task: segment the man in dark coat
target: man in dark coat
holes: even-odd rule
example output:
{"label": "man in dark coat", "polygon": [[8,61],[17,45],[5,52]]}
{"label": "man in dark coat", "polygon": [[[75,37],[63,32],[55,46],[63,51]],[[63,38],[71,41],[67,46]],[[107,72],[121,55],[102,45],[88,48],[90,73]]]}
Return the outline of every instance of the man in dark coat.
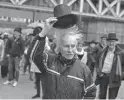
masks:
{"label": "man in dark coat", "polygon": [[106,99],[107,89],[109,89],[109,99],[115,99],[117,97],[118,91],[120,87],[122,79],[122,74],[124,70],[124,53],[119,46],[116,45],[116,43],[118,40],[115,33],[109,33],[107,39],[107,47],[105,48],[100,52],[98,57],[96,61],[97,61],[96,68],[97,66],[97,80],[100,85],[100,88],[99,99]]}
{"label": "man in dark coat", "polygon": [[93,39],[89,44],[89,46],[87,50],[86,50],[88,54],[87,55],[87,65],[91,71],[92,75],[94,74],[94,70],[96,61],[97,50],[96,45],[96,43]]}
{"label": "man in dark coat", "polygon": [[3,48],[3,52],[1,51],[3,53],[3,57],[1,63],[0,62],[1,68],[1,74],[3,78],[6,77],[7,77],[8,71],[8,63],[7,50],[7,48],[8,50],[7,45],[9,41],[8,42],[9,38],[9,33],[3,33],[3,37],[2,38],[4,43],[2,44],[4,45]]}
{"label": "man in dark coat", "polygon": [[[24,41],[21,35],[21,30],[23,30],[19,27],[18,27],[14,29],[14,35],[13,39],[9,39],[8,50],[7,48],[8,52],[7,50],[7,55],[9,58],[9,62],[8,75],[9,73],[8,78],[8,79],[4,84],[14,83],[13,84],[14,87],[17,86],[19,77],[20,60],[24,52]],[[15,76],[16,77],[13,77],[13,73]],[[15,69],[15,72],[12,70]]]}

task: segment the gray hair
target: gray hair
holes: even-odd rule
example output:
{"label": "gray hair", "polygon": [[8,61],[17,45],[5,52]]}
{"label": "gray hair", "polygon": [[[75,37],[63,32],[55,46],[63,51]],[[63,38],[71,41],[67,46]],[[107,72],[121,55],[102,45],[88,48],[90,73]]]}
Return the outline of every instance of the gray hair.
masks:
{"label": "gray hair", "polygon": [[60,52],[61,38],[62,40],[64,36],[68,35],[72,37],[75,37],[73,38],[77,41],[83,37],[83,34],[82,36],[80,29],[79,31],[77,26],[73,26],[73,27],[66,29],[54,29],[55,35],[55,42],[56,40],[55,44],[56,42],[56,47],[55,52],[58,53]]}

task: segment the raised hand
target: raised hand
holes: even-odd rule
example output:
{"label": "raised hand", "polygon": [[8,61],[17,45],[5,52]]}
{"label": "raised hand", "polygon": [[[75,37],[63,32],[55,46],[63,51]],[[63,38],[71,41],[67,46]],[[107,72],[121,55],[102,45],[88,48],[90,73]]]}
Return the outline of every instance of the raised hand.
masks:
{"label": "raised hand", "polygon": [[38,34],[41,36],[49,35],[48,34],[49,32],[53,26],[53,25],[57,20],[57,18],[55,17],[51,17],[47,19],[44,21],[40,23],[42,23],[42,27],[43,31],[42,29],[41,33]]}

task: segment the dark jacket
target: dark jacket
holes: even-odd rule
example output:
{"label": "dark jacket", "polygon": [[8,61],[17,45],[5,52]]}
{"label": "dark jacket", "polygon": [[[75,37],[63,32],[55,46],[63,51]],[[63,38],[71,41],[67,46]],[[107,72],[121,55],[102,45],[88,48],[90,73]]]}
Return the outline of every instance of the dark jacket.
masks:
{"label": "dark jacket", "polygon": [[[112,87],[116,87],[121,85],[121,81],[123,76],[124,68],[124,53],[119,46],[116,46],[116,48],[114,52],[114,56],[113,60],[112,69],[109,75],[109,86]],[[104,48],[106,49],[102,49],[104,50],[100,52],[98,57],[97,60],[96,66],[97,68],[97,77],[101,78],[100,77],[102,73],[102,70],[104,62],[108,49],[108,47]]]}
{"label": "dark jacket", "polygon": [[[38,37],[40,36],[36,35],[33,39],[30,45],[29,46],[27,53],[27,59],[30,60],[32,58],[30,58],[32,51],[33,48],[36,42]],[[45,44],[45,41],[44,42]],[[44,49],[44,48],[43,47],[43,49]]]}
{"label": "dark jacket", "polygon": [[13,38],[9,39],[8,41],[7,48],[7,52],[6,50],[7,54],[9,54],[14,57],[21,57],[23,55],[24,51],[24,41],[22,37],[21,37],[17,40],[16,40]]}
{"label": "dark jacket", "polygon": [[94,67],[96,62],[97,52],[97,48],[96,47],[94,48],[89,47],[86,51],[87,51],[87,65],[91,70],[93,66],[94,69]]}
{"label": "dark jacket", "polygon": [[4,39],[4,56],[2,62],[1,60],[1,65],[4,66],[8,66],[8,60],[7,53],[8,47],[7,49],[8,37],[5,41]]}
{"label": "dark jacket", "polygon": [[39,38],[39,39],[36,43],[35,48],[32,59],[36,65],[42,73],[44,77],[43,78],[43,99],[82,99],[85,93],[86,88],[92,88],[93,91],[87,93],[86,96],[87,98],[87,96],[91,97],[95,97],[95,86],[93,83],[92,76],[90,71],[88,67],[79,60],[74,58],[74,59],[65,62],[68,62],[66,63],[65,64],[63,57],[62,59],[61,55],[48,53],[42,53],[44,52],[45,38],[43,37],[44,38]]}

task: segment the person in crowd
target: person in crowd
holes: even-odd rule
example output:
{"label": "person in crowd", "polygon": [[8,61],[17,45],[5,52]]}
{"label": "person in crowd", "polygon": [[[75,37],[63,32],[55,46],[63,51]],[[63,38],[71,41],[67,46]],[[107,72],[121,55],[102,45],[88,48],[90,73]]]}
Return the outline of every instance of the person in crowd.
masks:
{"label": "person in crowd", "polygon": [[[97,55],[96,60],[99,54],[107,45],[107,40],[106,42],[107,36],[107,34],[103,34],[100,38],[100,42],[96,47],[96,53],[97,51],[96,57]],[[98,83],[99,79],[97,76],[96,67],[95,68],[95,74],[96,72],[95,76],[94,81],[95,79],[95,83],[97,86],[97,92],[96,97],[98,100],[99,96],[99,92],[100,90],[99,85],[99,81]],[[95,64],[95,66],[96,66],[96,65]]]}
{"label": "person in crowd", "polygon": [[[98,82],[97,82],[100,86],[99,100],[100,99],[106,99],[106,96],[108,90],[108,98],[111,99],[116,99],[121,83],[123,74],[122,76],[122,74],[124,70],[124,53],[119,46],[116,45],[118,40],[115,33],[109,33],[107,39],[107,46],[100,52],[98,57],[97,60],[96,64],[97,72],[97,80]],[[99,81],[98,80],[99,78]]]}
{"label": "person in crowd", "polygon": [[[7,55],[9,58],[9,65],[8,72],[9,76],[8,74],[8,80],[3,84],[10,84],[11,83],[12,85],[12,82],[14,87],[18,85],[19,75],[19,71],[20,65],[19,67],[20,61],[20,60],[24,52],[24,41],[22,37],[21,36],[22,31],[21,33],[22,28],[18,27],[17,26],[14,30],[14,31],[13,35],[14,34],[13,38],[8,41],[9,42],[8,45],[7,51],[8,49],[7,54]],[[15,70],[16,71],[13,70],[14,68]],[[12,76],[16,75],[15,76],[15,77]]]}
{"label": "person in crowd", "polygon": [[91,71],[92,75],[94,74],[94,70],[96,61],[97,51],[96,47],[96,43],[93,39],[89,44],[89,48],[86,50],[88,53],[88,57],[87,55],[88,59],[87,57],[88,61],[87,59],[87,65]]}
{"label": "person in crowd", "polygon": [[82,62],[86,64],[87,62],[87,53],[88,52],[84,51],[83,47],[83,43],[79,42],[77,46],[77,52],[76,52],[78,57]]}
{"label": "person in crowd", "polygon": [[25,46],[24,57],[25,61],[24,65],[23,74],[25,74],[27,69],[27,66],[29,70],[28,70],[30,74],[30,62],[27,56],[28,50],[33,40],[33,36],[34,37],[32,33],[28,35],[27,35],[25,39]]}
{"label": "person in crowd", "polygon": [[99,45],[100,48],[103,49],[107,46],[107,40],[106,42],[107,36],[107,34],[104,34],[101,38],[101,43]]}
{"label": "person in crowd", "polygon": [[32,42],[29,47],[27,55],[29,62],[30,60],[31,66],[31,70],[30,68],[31,73],[34,73],[35,75],[35,84],[37,92],[36,95],[33,96],[32,99],[39,98],[40,96],[41,91],[39,90],[41,90],[40,85],[41,87],[42,78],[42,74],[38,68],[37,67],[32,60],[31,56],[32,58],[32,52],[34,51],[33,46],[35,45],[35,41],[37,36],[42,30],[42,28],[40,27],[36,27],[36,29],[35,27],[32,35],[34,36],[34,37]]}
{"label": "person in crowd", "polygon": [[[30,64],[30,69],[29,67],[30,74],[29,72],[30,76],[29,78],[32,82],[33,80],[33,76],[34,68],[36,68],[32,66],[33,64],[31,66],[32,61],[31,60],[31,56],[30,58],[31,54],[31,53],[33,49],[35,38],[37,35],[42,29],[41,27],[36,26],[34,29],[32,35],[31,33],[32,38],[31,39],[31,43],[28,48],[26,56],[27,63],[28,61]],[[26,68],[26,65],[25,66]]]}
{"label": "person in crowd", "polygon": [[1,72],[1,77],[4,78],[7,76],[6,66],[3,65],[4,53],[4,45],[3,34],[6,34],[4,33],[2,34],[1,32],[0,37],[0,58]]}
{"label": "person in crowd", "polygon": [[[43,89],[43,99],[81,99],[85,96],[86,97],[90,97],[94,98],[96,89],[92,79],[92,76],[90,71],[88,67],[78,59],[76,58],[75,57],[76,53],[77,39],[81,37],[81,34],[77,34],[79,33],[78,28],[76,25],[77,20],[77,16],[71,13],[69,6],[62,4],[58,5],[54,8],[54,17],[58,17],[56,18],[52,18],[46,19],[43,23],[43,28],[41,32],[36,39],[34,50],[32,55],[32,59],[34,63],[42,73],[43,75],[43,81],[42,85]],[[46,41],[46,36],[50,39],[55,36],[56,42],[55,54],[50,54],[44,50]],[[54,29],[55,33],[56,34],[50,34]]]}
{"label": "person in crowd", "polygon": [[9,38],[9,36],[10,34],[6,32],[2,34],[2,38],[4,41],[4,45],[3,54],[3,58],[1,62],[1,73],[3,73],[3,77],[7,77],[8,71],[8,63],[7,50],[8,49],[7,46]]}

